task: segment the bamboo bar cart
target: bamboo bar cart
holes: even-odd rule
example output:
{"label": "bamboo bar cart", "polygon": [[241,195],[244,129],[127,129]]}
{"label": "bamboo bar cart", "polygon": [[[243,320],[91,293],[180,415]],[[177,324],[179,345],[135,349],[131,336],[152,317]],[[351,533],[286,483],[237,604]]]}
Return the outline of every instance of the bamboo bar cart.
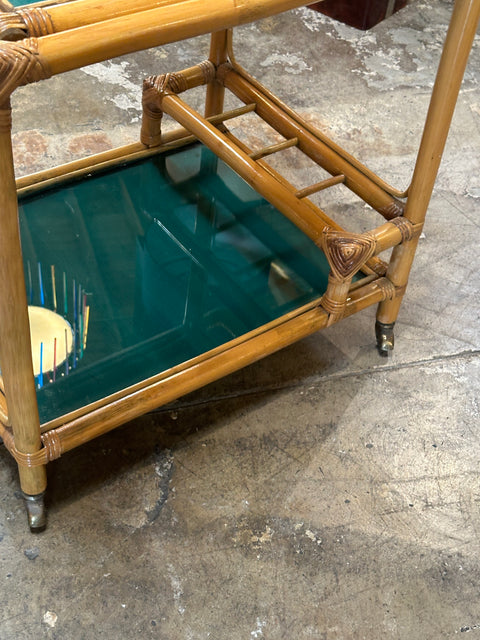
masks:
{"label": "bamboo bar cart", "polygon": [[[46,464],[66,452],[134,418],[228,374],[367,307],[377,304],[376,341],[381,356],[393,350],[393,329],[406,286],[480,14],[480,0],[456,0],[410,187],[405,191],[396,190],[291,110],[238,64],[232,50],[232,27],[306,4],[297,0],[137,0],[123,3],[118,0],[76,0],[66,3],[42,3],[15,8],[1,0],[0,9],[0,436],[17,463],[31,531],[45,528]],[[209,59],[185,70],[143,79],[143,117],[139,142],[15,180],[12,155],[10,97],[17,87],[110,58],[211,32]],[[332,186],[349,189],[378,213],[379,225],[364,234],[344,229],[309,198]],[[324,170],[326,178],[298,189],[272,167],[271,157],[293,147]],[[230,121],[249,115],[262,119],[278,134],[276,143],[253,150],[231,132]],[[180,97],[185,91],[205,86],[205,112],[201,116]],[[241,106],[224,112],[225,91],[234,95]],[[181,127],[163,132],[162,115],[169,114]],[[37,337],[34,332],[37,314],[45,320]],[[389,260],[381,254],[392,249]]]}

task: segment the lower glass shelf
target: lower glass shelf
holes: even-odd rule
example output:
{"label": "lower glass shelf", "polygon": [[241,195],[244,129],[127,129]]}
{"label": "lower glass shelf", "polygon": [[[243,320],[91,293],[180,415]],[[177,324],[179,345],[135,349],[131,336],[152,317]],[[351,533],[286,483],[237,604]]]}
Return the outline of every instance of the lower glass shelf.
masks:
{"label": "lower glass shelf", "polygon": [[205,147],[197,144],[97,174],[22,198],[19,203],[20,224],[32,333],[32,346],[41,423],[48,422],[117,392],[241,336],[321,296],[326,289],[329,267],[323,253],[300,231]]}

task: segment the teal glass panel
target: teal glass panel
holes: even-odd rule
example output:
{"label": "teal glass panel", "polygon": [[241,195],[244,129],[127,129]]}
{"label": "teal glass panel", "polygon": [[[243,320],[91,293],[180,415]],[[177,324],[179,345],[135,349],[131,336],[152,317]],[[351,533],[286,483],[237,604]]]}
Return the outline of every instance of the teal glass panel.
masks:
{"label": "teal glass panel", "polygon": [[39,1],[37,0],[10,0],[10,3],[15,7],[20,7],[26,5],[34,4],[35,3]]}
{"label": "teal glass panel", "polygon": [[[65,363],[60,360],[60,344],[54,364],[43,365],[37,380],[40,417],[43,423],[118,391],[238,337],[322,295],[326,288],[329,268],[323,253],[301,232],[204,146],[197,145],[123,166],[22,199],[19,208],[28,304],[49,309],[67,320],[73,331],[73,352]],[[48,346],[44,338],[40,346],[44,355]]]}

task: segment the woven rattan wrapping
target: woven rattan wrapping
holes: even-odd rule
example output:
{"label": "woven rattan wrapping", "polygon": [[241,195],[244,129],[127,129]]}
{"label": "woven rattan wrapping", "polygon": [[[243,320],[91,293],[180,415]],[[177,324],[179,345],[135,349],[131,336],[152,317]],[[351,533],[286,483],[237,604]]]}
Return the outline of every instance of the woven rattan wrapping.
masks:
{"label": "woven rattan wrapping", "polygon": [[18,43],[10,42],[2,42],[0,45],[0,105],[4,104],[16,88],[21,85],[41,80],[50,77],[50,73],[48,67],[38,54],[37,40],[34,38],[29,38]]}

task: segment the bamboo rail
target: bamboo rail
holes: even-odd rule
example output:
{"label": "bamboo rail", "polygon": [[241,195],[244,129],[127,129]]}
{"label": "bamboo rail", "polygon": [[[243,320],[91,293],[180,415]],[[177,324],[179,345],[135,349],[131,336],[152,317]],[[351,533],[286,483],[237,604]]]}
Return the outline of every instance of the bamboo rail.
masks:
{"label": "bamboo rail", "polygon": [[[173,0],[131,0],[127,3],[120,3],[116,0],[105,0],[101,3],[97,0],[76,0],[62,4],[53,4],[45,2],[31,6],[27,5],[16,9],[11,6],[5,9],[8,13],[0,13],[0,34],[4,33],[15,24],[17,29],[23,32],[23,37],[37,37],[69,30],[146,10],[171,4]],[[174,0],[174,4],[180,4],[186,0]]]}
{"label": "bamboo rail", "polygon": [[[423,224],[440,164],[463,77],[480,18],[480,0],[457,0],[454,5],[452,16],[438,69],[418,155],[405,209],[405,217],[414,224]],[[405,290],[418,242],[418,235],[394,249],[387,275],[399,289]],[[397,318],[402,296],[392,301],[387,301],[380,305],[377,314],[377,322],[381,325],[393,325]]]}
{"label": "bamboo rail", "polygon": [[309,131],[299,116],[294,119],[285,111],[276,105],[260,87],[259,82],[254,85],[244,78],[227,63],[219,71],[218,76],[227,88],[242,101],[249,103],[256,103],[256,113],[287,139],[297,138],[299,149],[333,176],[340,174],[345,176],[344,184],[366,202],[388,219],[401,215],[403,211],[403,205],[347,160],[318,137]]}
{"label": "bamboo rail", "polygon": [[[304,5],[304,0],[216,0],[214,4],[209,0],[183,0],[133,14],[129,14],[39,38],[21,41],[24,52],[34,48],[32,54],[37,57],[45,77],[58,74],[118,56],[188,38],[237,26],[286,11]],[[8,50],[13,43],[4,42],[0,43],[0,58],[3,48],[8,58]],[[38,77],[22,77],[21,82],[38,81]],[[9,91],[15,89],[15,81],[12,86],[6,86]],[[5,96],[0,90],[0,104]]]}
{"label": "bamboo rail", "polygon": [[[238,65],[231,49],[230,28],[304,5],[299,0],[161,0],[136,0],[122,4],[117,0],[76,0],[66,5],[48,6],[44,4],[14,11],[0,0],[0,8],[9,10],[0,14],[0,36],[36,35],[18,42],[0,41],[0,209],[3,213],[0,240],[0,298],[9,302],[0,306],[0,435],[18,463],[22,490],[35,501],[46,487],[45,464],[69,450],[133,418],[204,385],[377,302],[377,341],[383,352],[393,347],[393,330],[441,158],[460,85],[480,16],[480,0],[456,0],[410,188],[402,192],[393,188],[293,112]],[[176,148],[198,138],[323,249],[330,266],[329,285],[321,298],[222,346],[46,424],[39,425],[18,223],[17,192],[23,194],[117,164]],[[12,156],[10,95],[17,87],[124,54],[212,32],[209,60],[179,73],[149,78],[145,84],[142,141],[15,181]],[[309,195],[341,182],[385,217],[387,222],[366,233],[348,233],[308,199]],[[262,158],[293,145],[325,169],[333,177],[298,190]],[[223,124],[227,119],[253,110],[284,137],[286,141],[255,152],[236,139]],[[206,85],[205,119],[185,104],[177,94],[198,85]],[[225,88],[233,92],[246,106],[229,114],[222,113]],[[160,124],[164,112],[174,117],[183,127],[163,135]],[[377,256],[393,246],[393,253],[385,275],[385,265]],[[352,284],[352,277],[362,269],[367,276]],[[32,516],[33,526],[38,527],[42,520]]]}
{"label": "bamboo rail", "polygon": [[[153,148],[147,148],[140,142],[122,146],[38,172],[16,179],[16,185],[18,197],[28,195],[62,183],[68,180],[77,179],[92,172],[105,170],[127,162],[131,162],[176,149],[192,143],[196,140],[186,129],[180,127],[163,135],[161,145]],[[248,105],[206,118],[213,124],[219,124],[254,110],[255,105]]]}
{"label": "bamboo rail", "polygon": [[[78,412],[43,426],[42,447],[36,454],[25,455],[18,451],[8,429],[0,429],[0,433],[10,451],[17,461],[32,470],[39,468],[69,451],[107,432],[124,423],[246,366],[326,327],[328,322],[328,315],[319,305],[318,300],[223,346],[128,389],[123,392],[123,396],[116,394],[105,399],[109,404],[96,403],[84,408],[88,413]],[[346,307],[345,316],[351,315],[392,295],[391,284],[383,278],[351,291]]]}

